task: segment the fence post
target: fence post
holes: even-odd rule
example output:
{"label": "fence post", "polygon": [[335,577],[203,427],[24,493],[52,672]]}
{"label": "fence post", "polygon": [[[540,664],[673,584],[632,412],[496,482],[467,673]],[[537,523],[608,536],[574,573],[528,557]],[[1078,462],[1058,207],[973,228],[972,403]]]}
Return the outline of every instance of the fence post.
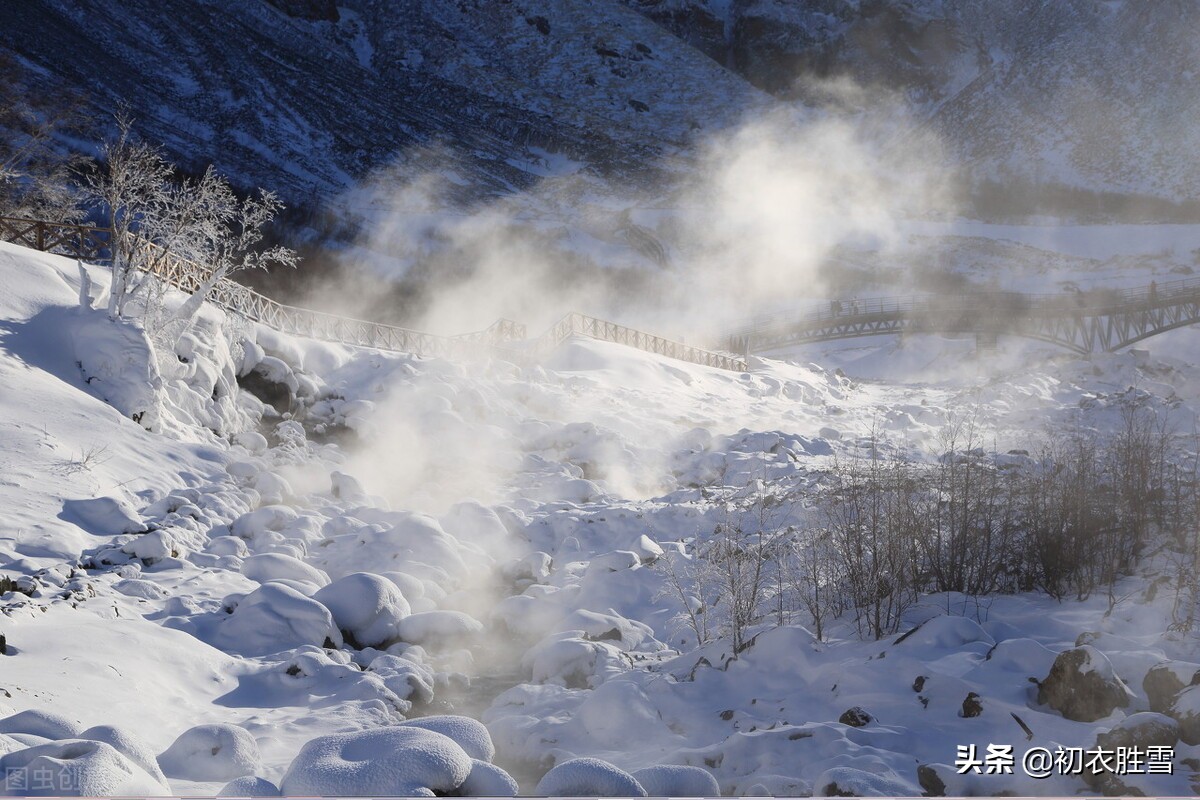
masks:
{"label": "fence post", "polygon": [[45,223],[41,221],[38,221],[35,226],[36,249],[43,252],[45,248]]}

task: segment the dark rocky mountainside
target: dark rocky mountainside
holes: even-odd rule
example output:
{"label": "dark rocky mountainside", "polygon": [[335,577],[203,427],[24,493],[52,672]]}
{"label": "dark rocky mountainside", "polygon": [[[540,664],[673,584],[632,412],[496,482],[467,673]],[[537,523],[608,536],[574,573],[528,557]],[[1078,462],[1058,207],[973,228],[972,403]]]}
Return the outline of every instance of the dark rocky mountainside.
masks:
{"label": "dark rocky mountainside", "polygon": [[318,206],[383,167],[413,174],[436,159],[453,158],[456,176],[440,190],[448,203],[512,192],[539,179],[548,152],[568,157],[599,182],[656,185],[663,165],[683,163],[690,143],[774,104],[814,101],[813,78],[840,76],[905,97],[919,123],[937,131],[972,183],[1147,197],[1171,203],[1200,201],[1200,95],[1191,89],[1200,60],[1200,6],[1190,0],[1060,0],[595,0],[585,3],[556,0],[287,0],[22,0],[0,4],[0,48],[16,56],[30,90],[53,94],[81,90],[100,119],[126,106],[146,137],[161,142],[188,169],[212,162],[241,185],[274,187],[290,205]]}

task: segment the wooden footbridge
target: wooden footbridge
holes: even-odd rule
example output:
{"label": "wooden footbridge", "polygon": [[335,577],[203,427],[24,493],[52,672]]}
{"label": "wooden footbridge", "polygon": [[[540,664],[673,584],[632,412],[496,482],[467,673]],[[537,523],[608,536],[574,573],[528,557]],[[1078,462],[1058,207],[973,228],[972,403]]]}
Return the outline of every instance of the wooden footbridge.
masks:
{"label": "wooden footbridge", "polygon": [[1007,292],[877,298],[851,301],[831,301],[800,314],[759,317],[728,335],[724,343],[733,353],[762,353],[797,345],[891,334],[922,333],[974,335],[980,348],[992,347],[1000,335],[1011,335],[1055,344],[1082,354],[1103,351],[1115,351],[1155,335],[1200,322],[1200,279],[1188,279],[1124,290],[1109,289],[1053,294],[1030,294]]}
{"label": "wooden footbridge", "polygon": [[[465,359],[484,355],[524,363],[539,361],[572,336],[580,336],[619,344],[674,359],[726,370],[745,371],[748,365],[742,356],[705,349],[579,313],[569,313],[539,337],[527,340],[526,326],[503,318],[484,330],[455,336],[444,336],[281,304],[236,282],[226,279],[219,281],[206,299],[226,310],[285,333],[342,344],[410,353],[422,356]],[[0,217],[0,240],[91,262],[109,261],[111,231],[104,228]],[[154,276],[190,294],[200,288],[211,271],[198,263],[172,256],[154,259]]]}

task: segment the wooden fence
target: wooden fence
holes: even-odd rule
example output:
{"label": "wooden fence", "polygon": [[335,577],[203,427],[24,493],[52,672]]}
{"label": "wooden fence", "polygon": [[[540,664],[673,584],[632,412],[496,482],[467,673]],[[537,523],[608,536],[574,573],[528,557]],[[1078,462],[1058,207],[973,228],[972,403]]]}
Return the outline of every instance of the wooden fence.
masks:
{"label": "wooden fence", "polygon": [[[484,330],[455,336],[444,336],[281,304],[228,278],[217,281],[206,299],[226,310],[285,333],[342,344],[411,353],[419,356],[464,359],[482,356],[492,356],[521,363],[543,357],[572,335],[612,342],[678,360],[726,370],[746,371],[745,359],[688,345],[578,313],[567,314],[556,325],[532,342],[526,340],[526,326],[503,318]],[[110,229],[44,221],[0,217],[0,240],[88,261],[109,260],[112,233]],[[148,260],[150,273],[184,292],[195,293],[211,276],[210,268],[161,250]]]}

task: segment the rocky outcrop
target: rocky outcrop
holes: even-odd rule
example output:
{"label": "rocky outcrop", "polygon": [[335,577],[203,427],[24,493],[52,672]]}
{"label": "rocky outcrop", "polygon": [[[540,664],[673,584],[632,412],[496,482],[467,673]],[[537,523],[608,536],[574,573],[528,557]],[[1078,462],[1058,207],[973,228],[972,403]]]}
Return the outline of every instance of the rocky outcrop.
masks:
{"label": "rocky outcrop", "polygon": [[1039,683],[1038,702],[1059,711],[1065,718],[1077,721],[1091,722],[1106,717],[1116,709],[1128,706],[1133,694],[1116,675],[1107,657],[1091,646],[1085,645],[1061,652],[1056,659],[1047,678]]}

